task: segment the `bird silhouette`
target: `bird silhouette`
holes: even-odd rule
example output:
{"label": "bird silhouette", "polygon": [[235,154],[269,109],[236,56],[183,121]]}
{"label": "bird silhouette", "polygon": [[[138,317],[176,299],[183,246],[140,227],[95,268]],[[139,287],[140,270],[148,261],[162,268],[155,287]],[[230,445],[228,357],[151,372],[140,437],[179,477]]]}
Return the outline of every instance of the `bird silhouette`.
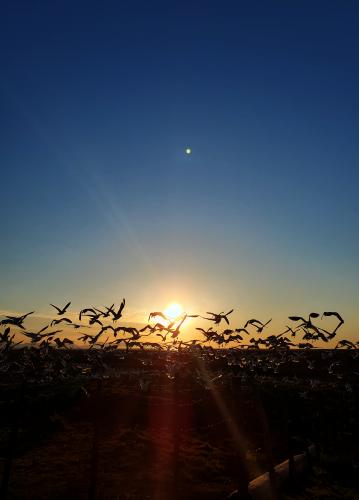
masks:
{"label": "bird silhouette", "polygon": [[114,328],[112,325],[105,325],[107,326],[102,326],[101,330],[101,334],[102,333],[108,330],[112,330],[114,334],[118,332],[119,331],[121,327]]}
{"label": "bird silhouette", "polygon": [[239,341],[243,340],[243,337],[241,335],[237,334],[233,335],[230,335],[227,340],[228,343],[234,341]]}
{"label": "bird silhouette", "polygon": [[32,332],[27,331],[22,334],[29,338],[30,338],[32,343],[36,343],[42,340],[42,335],[34,332]]}
{"label": "bird silhouette", "polygon": [[94,335],[88,334],[83,334],[82,336],[78,337],[78,339],[77,340],[85,342],[90,341],[92,340],[93,336]]}
{"label": "bird silhouette", "polygon": [[55,305],[51,304],[50,305],[55,308],[58,312],[57,314],[59,315],[63,315],[66,311],[70,305],[71,303],[72,302],[68,302],[63,308],[61,308]]}
{"label": "bird silhouette", "polygon": [[158,333],[156,333],[156,337],[157,336],[161,337],[162,341],[165,342],[169,333],[169,331],[166,331],[168,332],[164,334]]}
{"label": "bird silhouette", "polygon": [[11,344],[12,341],[15,336],[15,334],[13,334],[10,338],[10,334],[11,330],[10,327],[5,328],[5,329],[3,333],[0,332],[0,342],[6,343],[7,344]]}
{"label": "bird silhouette", "polygon": [[111,313],[113,317],[113,321],[117,321],[118,320],[122,317],[122,313],[125,306],[125,299],[123,299],[119,308],[117,312],[112,309],[112,306],[110,309],[110,313]]}
{"label": "bird silhouette", "polygon": [[88,325],[84,325],[76,323],[72,323],[70,324],[69,325],[69,326],[75,328],[73,329],[85,328],[89,328],[89,326]]}
{"label": "bird silhouette", "polygon": [[146,326],[139,330],[139,332],[143,332],[147,330],[150,330],[151,333],[154,333],[156,330],[156,325],[154,326],[152,326],[148,324]]}
{"label": "bird silhouette", "polygon": [[72,320],[69,320],[71,319],[64,317],[66,318],[56,319],[52,320],[51,322],[51,326],[52,326],[65,322],[65,323],[72,324]]}
{"label": "bird silhouette", "polygon": [[62,339],[62,340],[58,338],[55,338],[54,341],[58,348],[63,348],[61,347],[67,348],[67,345],[73,344],[73,341],[67,338]]}
{"label": "bird silhouette", "polygon": [[213,328],[211,327],[206,330],[205,329],[200,327],[196,327],[196,330],[198,330],[202,332],[202,333],[206,335],[212,333]]}
{"label": "bird silhouette", "polygon": [[197,326],[196,330],[201,331],[205,337],[207,342],[208,341],[209,341],[216,338],[217,334],[217,332],[212,329],[214,328],[211,327],[206,330],[202,328],[198,327]]}
{"label": "bird silhouette", "polygon": [[5,316],[5,320],[0,321],[0,325],[7,325],[5,324],[16,326],[22,329],[25,329],[23,325],[24,320],[30,315],[34,313],[36,311],[33,311],[20,316]]}
{"label": "bird silhouette", "polygon": [[303,327],[307,329],[319,330],[318,329],[315,325],[314,326],[311,320],[313,318],[318,318],[319,316],[319,314],[317,313],[313,313],[313,312],[309,314],[308,320],[300,316],[290,316],[289,319],[296,322],[297,321],[302,321],[302,323],[303,324],[299,325],[299,328]]}
{"label": "bird silhouette", "polygon": [[335,348],[336,349],[340,347],[345,347],[351,349],[357,349],[357,348],[354,342],[345,339],[338,341],[338,342]]}
{"label": "bird silhouette", "polygon": [[226,313],[222,312],[217,314],[218,313],[208,312],[207,310],[206,314],[213,316],[212,318],[202,317],[202,318],[207,320],[212,321],[216,324],[220,324],[220,323],[223,319],[229,326],[229,321],[227,316],[231,314],[233,311],[233,309]]}
{"label": "bird silhouette", "polygon": [[339,321],[338,325],[336,327],[332,332],[328,334],[328,338],[331,339],[335,336],[337,331],[342,324],[344,324],[344,320],[339,313],[335,312],[324,312],[322,316],[330,317],[331,316],[335,316]]}
{"label": "bird silhouette", "polygon": [[263,324],[260,320],[254,319],[250,319],[249,321],[248,319],[244,326],[244,328],[247,328],[248,325],[252,325],[256,327],[257,328],[263,326]]}
{"label": "bird silhouette", "polygon": [[286,326],[286,330],[280,334],[278,335],[284,335],[286,333],[291,332],[291,336],[293,337],[297,336],[296,335],[297,330],[293,330],[292,328],[287,325]]}
{"label": "bird silhouette", "polygon": [[[81,321],[83,315],[90,316],[95,316],[97,315],[97,311],[93,308],[85,308],[81,310],[79,314],[79,320]],[[90,314],[85,314],[87,313],[92,313]]]}
{"label": "bird silhouette", "polygon": [[105,318],[110,316],[110,314],[116,314],[114,310],[113,311],[114,305],[113,303],[110,307],[104,306],[106,310],[107,311],[101,311],[100,309],[94,308],[95,310],[96,311],[101,314],[101,316]]}
{"label": "bird silhouette", "polygon": [[98,325],[103,326],[103,324],[99,319],[100,316],[98,315],[96,316],[94,316],[90,317],[89,321],[89,325],[100,324]]}
{"label": "bird silhouette", "polygon": [[257,328],[257,333],[262,333],[263,329],[273,320],[271,319],[269,320],[265,323],[258,327]]}
{"label": "bird silhouette", "polygon": [[132,339],[139,339],[140,337],[140,335],[138,329],[134,327],[128,327],[120,326],[122,327],[118,327],[118,331],[122,331],[125,333],[131,334],[132,335]]}
{"label": "bird silhouette", "polygon": [[182,325],[187,318],[187,315],[185,314],[176,327],[177,328],[170,328],[169,326],[169,330],[172,334],[172,338],[177,338],[180,333],[180,329]]}
{"label": "bird silhouette", "polygon": [[249,333],[247,329],[243,327],[244,328],[239,328],[235,329],[235,332],[239,333],[243,332],[247,334],[248,336],[249,334]]}
{"label": "bird silhouette", "polygon": [[102,330],[95,335],[83,334],[82,336],[77,339],[88,343],[90,345],[90,349],[92,349],[99,339],[103,332]]}
{"label": "bird silhouette", "polygon": [[155,311],[157,312],[152,312],[149,314],[148,321],[149,322],[152,318],[157,317],[162,317],[165,321],[169,321],[165,314],[159,311]]}

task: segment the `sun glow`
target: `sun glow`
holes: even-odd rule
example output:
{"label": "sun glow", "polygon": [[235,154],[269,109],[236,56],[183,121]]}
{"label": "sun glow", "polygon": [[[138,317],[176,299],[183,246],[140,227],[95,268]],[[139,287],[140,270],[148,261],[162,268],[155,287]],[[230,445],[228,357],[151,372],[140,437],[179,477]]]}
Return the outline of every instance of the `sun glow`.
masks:
{"label": "sun glow", "polygon": [[165,310],[164,309],[164,313],[168,319],[172,321],[177,319],[177,318],[183,314],[183,309],[181,305],[177,303],[173,302],[174,303],[169,304]]}

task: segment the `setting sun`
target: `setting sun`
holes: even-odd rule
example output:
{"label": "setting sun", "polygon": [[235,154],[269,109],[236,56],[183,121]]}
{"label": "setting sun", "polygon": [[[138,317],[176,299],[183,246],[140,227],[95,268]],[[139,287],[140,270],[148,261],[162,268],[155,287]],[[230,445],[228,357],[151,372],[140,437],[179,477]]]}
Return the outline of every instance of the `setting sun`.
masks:
{"label": "setting sun", "polygon": [[165,310],[164,309],[164,313],[168,319],[173,320],[177,319],[183,312],[183,309],[181,305],[177,303],[174,302],[174,303],[169,304]]}

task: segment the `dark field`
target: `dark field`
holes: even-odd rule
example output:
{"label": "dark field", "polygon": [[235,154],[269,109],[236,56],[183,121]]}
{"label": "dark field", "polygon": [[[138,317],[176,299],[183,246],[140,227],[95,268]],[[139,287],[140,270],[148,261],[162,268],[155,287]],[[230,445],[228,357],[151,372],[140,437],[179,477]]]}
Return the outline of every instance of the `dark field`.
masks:
{"label": "dark field", "polygon": [[[311,442],[317,445],[320,454],[312,473],[301,486],[293,485],[283,498],[358,498],[359,453],[355,441],[358,437],[358,366],[357,351],[257,351],[235,352],[220,350],[205,356],[195,353],[131,352],[125,357],[120,352],[110,353],[101,370],[70,377],[60,374],[50,382],[30,379],[24,385],[9,373],[1,376],[1,470],[11,467],[7,498],[12,499],[183,499],[225,499],[246,476],[250,480],[294,453],[303,451]],[[79,367],[83,362],[86,352],[74,351],[65,354]]]}

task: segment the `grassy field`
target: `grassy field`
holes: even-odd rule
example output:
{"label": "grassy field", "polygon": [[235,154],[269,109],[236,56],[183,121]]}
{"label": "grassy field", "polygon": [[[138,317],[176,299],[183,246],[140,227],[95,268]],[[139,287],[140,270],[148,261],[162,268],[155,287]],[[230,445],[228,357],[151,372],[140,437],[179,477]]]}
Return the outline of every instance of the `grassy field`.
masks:
{"label": "grassy field", "polygon": [[[109,364],[108,373],[99,378],[78,377],[70,380],[55,380],[50,383],[28,383],[20,389],[17,381],[5,380],[1,388],[1,444],[2,468],[8,456],[11,434],[18,421],[18,432],[7,498],[20,499],[100,498],[105,499],[223,499],[238,486],[242,474],[252,479],[269,468],[270,463],[277,463],[288,457],[288,453],[302,451],[312,441],[321,449],[321,460],[307,484],[308,490],[291,492],[289,498],[355,498],[359,457],[354,443],[358,433],[358,378],[353,369],[356,359],[350,351],[336,351],[330,354],[343,370],[330,377],[325,352],[303,352],[294,372],[293,365],[282,363],[277,370],[274,354],[269,352],[232,354],[224,351],[206,361],[191,353],[163,355],[146,352],[132,352],[117,365],[115,356]],[[251,359],[256,356],[256,373],[251,373]],[[249,366],[244,372],[241,366],[245,360]],[[314,368],[308,371],[308,361]],[[116,375],[111,374],[116,366]]]}

